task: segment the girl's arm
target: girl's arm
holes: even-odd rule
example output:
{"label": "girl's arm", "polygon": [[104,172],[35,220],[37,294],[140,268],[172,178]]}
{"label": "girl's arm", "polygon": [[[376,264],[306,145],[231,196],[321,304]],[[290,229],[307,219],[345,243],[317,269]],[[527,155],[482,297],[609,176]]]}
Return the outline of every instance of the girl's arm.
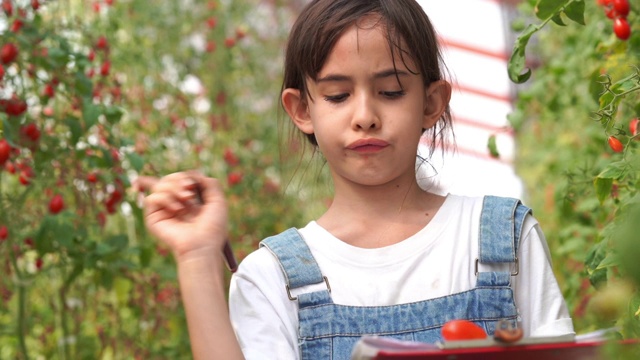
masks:
{"label": "girl's arm", "polygon": [[244,359],[231,325],[225,294],[224,269],[220,252],[205,252],[198,254],[191,254],[187,259],[178,259],[178,275],[182,300],[185,308],[192,352],[194,359]]}
{"label": "girl's arm", "polygon": [[[143,178],[138,185],[142,188],[152,187],[151,193],[144,199],[145,224],[151,233],[170,247],[176,260],[182,300],[185,307],[193,357],[197,359],[242,359],[243,357],[230,322],[225,294],[224,270],[222,253],[227,234],[227,208],[221,185],[215,179],[207,178],[195,171],[168,175],[158,181]],[[203,204],[198,198],[197,191],[202,193]]]}

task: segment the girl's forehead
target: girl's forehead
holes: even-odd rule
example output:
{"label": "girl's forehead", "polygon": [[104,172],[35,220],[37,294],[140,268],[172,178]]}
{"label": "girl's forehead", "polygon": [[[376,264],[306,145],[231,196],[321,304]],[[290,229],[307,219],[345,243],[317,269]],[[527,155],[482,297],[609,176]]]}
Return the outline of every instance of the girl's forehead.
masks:
{"label": "girl's forehead", "polygon": [[379,14],[372,13],[374,14],[368,14],[361,17],[356,20],[354,24],[357,27],[365,29],[370,29],[376,27],[382,27],[386,28],[386,22],[384,18]]}
{"label": "girl's forehead", "polygon": [[379,16],[369,16],[361,18],[361,22],[353,24],[345,29],[339,37],[329,52],[319,73],[322,73],[329,68],[333,70],[339,69],[345,62],[351,61],[356,58],[369,64],[375,63],[379,66],[385,67],[404,68],[406,62],[413,64],[412,60],[405,49],[400,49],[398,46],[405,47],[404,42],[397,44],[389,39],[389,34],[386,27]]}

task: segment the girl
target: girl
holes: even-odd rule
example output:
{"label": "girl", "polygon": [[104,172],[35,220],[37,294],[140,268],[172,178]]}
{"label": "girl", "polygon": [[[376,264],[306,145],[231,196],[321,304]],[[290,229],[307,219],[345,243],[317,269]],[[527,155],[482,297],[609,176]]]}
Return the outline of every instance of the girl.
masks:
{"label": "girl", "polygon": [[[526,336],[572,334],[574,329],[549,261],[549,251],[539,226],[528,209],[513,198],[441,196],[420,189],[416,179],[416,153],[421,136],[426,132],[434,147],[446,137],[450,129],[449,100],[452,87],[443,78],[436,35],[426,14],[414,0],[315,0],[308,4],[293,27],[286,52],[282,104],[293,123],[325,157],[336,190],[331,205],[319,219],[264,240],[258,250],[246,257],[231,280],[228,313],[225,298],[222,253],[227,231],[226,205],[220,182],[193,172],[170,174],[159,181],[145,200],[146,223],[152,233],[170,246],[174,254],[195,358],[306,359],[348,359],[355,342],[363,335],[378,335],[427,342],[439,341],[441,325],[452,319],[471,319],[492,335],[498,321],[505,320],[522,327]],[[203,205],[196,200],[201,189]]]}

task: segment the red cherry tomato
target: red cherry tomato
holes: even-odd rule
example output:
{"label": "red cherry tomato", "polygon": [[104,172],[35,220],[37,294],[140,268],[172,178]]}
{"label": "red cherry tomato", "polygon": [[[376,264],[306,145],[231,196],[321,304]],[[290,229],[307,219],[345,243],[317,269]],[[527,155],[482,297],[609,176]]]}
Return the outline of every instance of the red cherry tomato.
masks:
{"label": "red cherry tomato", "polygon": [[[631,120],[629,124],[629,129],[632,137],[638,135],[638,124],[640,121],[640,119],[639,118],[635,118]],[[0,162],[1,164],[1,160]]]}
{"label": "red cherry tomato", "polygon": [[61,195],[56,193],[50,201],[49,205],[49,209],[50,213],[54,214],[58,213],[64,209],[64,201]]}
{"label": "red cherry tomato", "polygon": [[631,31],[630,25],[629,24],[626,19],[622,18],[616,18],[614,21],[613,30],[617,37],[622,40],[626,40],[630,37]]}
{"label": "red cherry tomato", "polygon": [[483,328],[476,324],[470,321],[466,320],[452,320],[444,324],[441,330],[441,334],[444,339],[448,341],[463,340],[468,340],[485,339],[487,335]]}
{"label": "red cherry tomato", "polygon": [[610,136],[608,139],[608,143],[610,147],[614,152],[618,152],[618,153],[623,151],[624,147],[620,140],[619,140],[614,136]]}
{"label": "red cherry tomato", "polygon": [[4,139],[0,139],[0,165],[2,165],[10,158],[11,152],[11,147],[8,142]]}
{"label": "red cherry tomato", "polygon": [[628,0],[613,0],[612,5],[613,3],[613,8],[618,16],[621,17],[626,18],[629,13],[630,9],[630,6]]}

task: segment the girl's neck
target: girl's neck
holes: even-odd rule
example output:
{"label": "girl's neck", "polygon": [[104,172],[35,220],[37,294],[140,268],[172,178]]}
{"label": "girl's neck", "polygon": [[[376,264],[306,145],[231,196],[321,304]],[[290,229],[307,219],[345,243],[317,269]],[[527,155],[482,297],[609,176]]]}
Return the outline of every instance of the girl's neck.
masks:
{"label": "girl's neck", "polygon": [[338,238],[355,246],[364,247],[379,247],[388,245],[401,241],[417,232],[427,224],[444,201],[444,197],[423,191],[415,180],[403,183],[389,184],[377,186],[366,186],[342,183],[337,185],[333,202],[325,214],[318,219],[317,223]]}

